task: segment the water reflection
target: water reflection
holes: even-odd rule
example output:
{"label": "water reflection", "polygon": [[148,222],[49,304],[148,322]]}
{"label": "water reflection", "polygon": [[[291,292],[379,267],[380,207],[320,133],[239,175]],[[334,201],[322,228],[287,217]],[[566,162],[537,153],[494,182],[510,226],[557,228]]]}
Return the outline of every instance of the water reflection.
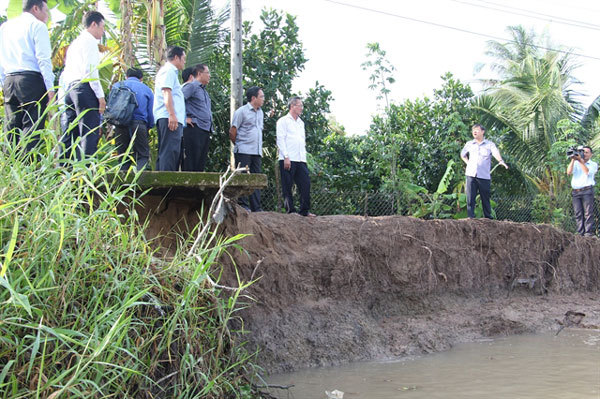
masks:
{"label": "water reflection", "polygon": [[589,330],[563,330],[558,337],[553,334],[529,336],[516,336],[489,341],[458,345],[450,351],[401,361],[358,363],[336,368],[313,369],[287,374],[275,375],[268,379],[269,384],[296,386],[288,391],[274,389],[270,392],[279,398],[310,399],[326,399],[325,391],[339,390],[344,392],[344,399],[440,398],[553,399],[600,399],[600,332]]}

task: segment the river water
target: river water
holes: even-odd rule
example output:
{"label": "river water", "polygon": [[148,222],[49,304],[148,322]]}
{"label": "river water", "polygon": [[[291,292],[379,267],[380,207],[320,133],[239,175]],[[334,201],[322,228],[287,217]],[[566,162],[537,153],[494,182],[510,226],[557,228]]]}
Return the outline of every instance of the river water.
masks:
{"label": "river water", "polygon": [[401,398],[418,399],[431,398],[558,399],[600,399],[600,331],[565,329],[557,337],[553,334],[516,336],[466,344],[461,344],[446,352],[395,361],[377,362],[362,362],[334,368],[310,369],[292,373],[271,376],[266,382],[270,384],[286,386],[294,384],[289,390],[269,389],[277,398],[312,399],[327,399],[326,391],[342,390],[344,399],[382,399]]}

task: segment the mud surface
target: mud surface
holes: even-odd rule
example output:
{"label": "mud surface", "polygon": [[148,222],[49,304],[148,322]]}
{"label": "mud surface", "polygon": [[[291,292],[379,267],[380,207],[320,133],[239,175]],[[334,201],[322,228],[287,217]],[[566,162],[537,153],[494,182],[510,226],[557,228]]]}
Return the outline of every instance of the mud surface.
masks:
{"label": "mud surface", "polygon": [[[600,239],[574,236],[548,226],[484,220],[440,220],[430,221],[398,216],[375,218],[348,216],[330,216],[311,218],[265,212],[249,214],[237,207],[224,224],[224,234],[252,234],[239,242],[247,252],[230,251],[242,280],[261,278],[246,291],[255,301],[240,314],[249,333],[243,337],[250,345],[260,347],[259,362],[268,371],[287,371],[300,368],[338,364],[351,361],[402,356],[450,349],[453,344],[479,338],[559,329],[566,312],[572,310],[585,313],[582,324],[592,327],[600,324]],[[233,265],[229,257],[224,257],[225,272],[221,282],[233,286],[237,284]]]}

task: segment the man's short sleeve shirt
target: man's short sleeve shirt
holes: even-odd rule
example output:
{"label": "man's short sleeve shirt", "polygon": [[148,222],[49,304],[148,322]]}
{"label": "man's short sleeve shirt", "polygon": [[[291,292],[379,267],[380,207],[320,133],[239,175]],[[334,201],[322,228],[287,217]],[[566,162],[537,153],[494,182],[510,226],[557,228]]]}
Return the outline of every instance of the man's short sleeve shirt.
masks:
{"label": "man's short sleeve shirt", "polygon": [[595,175],[598,170],[598,164],[595,162],[590,160],[585,164],[588,169],[588,173],[587,175],[584,173],[580,163],[576,160],[573,167],[573,173],[571,181],[571,185],[573,189],[580,189],[586,187],[595,185]]}
{"label": "man's short sleeve shirt", "polygon": [[471,177],[475,177],[483,179],[490,179],[491,177],[490,173],[491,167],[491,157],[494,156],[499,157],[499,151],[494,143],[485,139],[479,144],[475,139],[466,143],[461,152],[461,157],[466,157],[468,153],[468,160],[465,175]]}
{"label": "man's short sleeve shirt", "polygon": [[185,103],[181,85],[178,78],[178,71],[176,67],[168,61],[158,72],[155,79],[155,88],[153,114],[155,122],[161,119],[170,117],[168,111],[165,105],[165,101],[162,90],[163,88],[167,88],[171,89],[174,105],[174,109],[178,122],[185,126]]}
{"label": "man's short sleeve shirt", "polygon": [[237,128],[237,134],[234,149],[234,153],[239,153],[253,155],[258,155],[262,156],[262,146],[263,140],[262,133],[264,121],[264,115],[262,109],[254,109],[249,102],[235,111],[231,125]]}

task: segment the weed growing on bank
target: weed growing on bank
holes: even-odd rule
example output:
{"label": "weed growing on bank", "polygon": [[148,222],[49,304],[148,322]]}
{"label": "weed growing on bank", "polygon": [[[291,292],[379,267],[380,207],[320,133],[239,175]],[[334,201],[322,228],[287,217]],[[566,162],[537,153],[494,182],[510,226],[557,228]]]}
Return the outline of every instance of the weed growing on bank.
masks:
{"label": "weed growing on bank", "polygon": [[218,274],[216,259],[240,237],[222,238],[209,231],[197,239],[193,236],[183,243],[172,258],[161,258],[146,239],[134,208],[140,194],[134,190],[134,184],[116,184],[115,178],[121,163],[108,146],[100,148],[98,158],[67,162],[60,167],[55,132],[41,131],[42,139],[35,157],[23,157],[21,146],[9,146],[6,133],[0,135],[0,398],[196,398],[253,398],[251,384],[245,376],[253,372],[252,355],[240,344],[233,342],[227,325],[240,306],[237,301],[245,287],[222,294],[210,276]]}

